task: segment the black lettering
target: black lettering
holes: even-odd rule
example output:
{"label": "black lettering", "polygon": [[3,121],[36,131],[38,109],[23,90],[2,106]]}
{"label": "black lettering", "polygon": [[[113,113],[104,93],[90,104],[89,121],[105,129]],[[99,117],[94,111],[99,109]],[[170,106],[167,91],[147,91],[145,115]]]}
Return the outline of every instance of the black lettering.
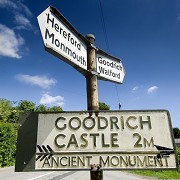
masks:
{"label": "black lettering", "polygon": [[105,139],[105,137],[103,133],[102,136],[102,147],[110,147],[110,145],[108,144],[106,144]]}
{"label": "black lettering", "polygon": [[87,133],[83,133],[82,135],[81,133],[81,139],[84,144],[81,144],[81,147],[86,148],[88,146],[88,142],[86,138],[85,138],[88,134]]}
{"label": "black lettering", "polygon": [[142,144],[140,143],[141,141],[141,137],[138,133],[134,133],[133,136],[133,137],[137,137],[137,140],[134,146],[134,147],[139,148],[137,147],[142,147]]}
{"label": "black lettering", "polygon": [[45,39],[50,38],[48,39],[52,38],[52,44],[54,44],[54,34],[52,34],[54,33],[50,34],[48,29],[46,29],[45,34]]}
{"label": "black lettering", "polygon": [[143,120],[142,117],[143,116],[138,117],[140,118],[140,126],[142,130],[144,126],[142,125],[147,124],[149,129],[152,129],[151,123],[150,116],[147,116],[147,120]]}
{"label": "black lettering", "polygon": [[137,125],[133,126],[129,123],[130,119],[132,121],[133,120],[134,122],[137,118],[134,116],[129,116],[126,121],[127,126],[131,129],[133,129],[133,130],[138,128],[138,126]]}
{"label": "black lettering", "polygon": [[[69,158],[65,157],[61,157],[60,160],[60,165],[63,166],[67,166],[68,164],[67,163],[67,159]],[[64,160],[63,161],[63,159],[64,159]]]}
{"label": "black lettering", "polygon": [[109,157],[108,155],[105,161],[104,161],[103,157],[100,156],[99,162],[101,163],[98,163],[102,165],[102,167],[103,167],[107,165],[108,168],[110,166],[110,162]]}
{"label": "black lettering", "polygon": [[71,136],[68,144],[67,147],[68,148],[72,145],[73,145],[77,148],[78,148],[78,144],[76,139],[75,134],[72,134]]}
{"label": "black lettering", "polygon": [[93,137],[93,144],[95,148],[96,146],[96,141],[97,143],[96,139],[99,135],[99,133],[93,133],[95,134],[91,134],[88,136]]}
{"label": "black lettering", "polygon": [[63,31],[63,35],[65,39],[67,38],[67,34],[66,31]]}
{"label": "black lettering", "polygon": [[[96,123],[95,124],[95,119],[94,118],[89,116],[89,117],[84,118],[83,123],[83,127],[88,130],[90,130],[94,128]],[[91,121],[91,125],[89,122],[90,126],[87,126],[88,123],[86,122]]]}
{"label": "black lettering", "polygon": [[119,158],[116,156],[112,156],[111,159],[111,164],[114,166],[118,166],[119,164]]}
{"label": "black lettering", "polygon": [[119,127],[117,123],[118,123],[118,118],[114,116],[110,117],[110,126],[111,130],[113,130],[115,126],[116,129],[119,129]]}
{"label": "black lettering", "polygon": [[55,24],[55,29],[58,33],[59,31],[59,25],[57,24]]}
{"label": "black lettering", "polygon": [[[64,134],[60,134],[55,137],[54,141],[56,146],[59,148],[62,148],[65,147],[65,144],[60,144],[58,143],[59,141],[58,140],[60,137],[64,139],[66,136]],[[61,142],[61,141],[60,142]]]}
{"label": "black lettering", "polygon": [[[100,117],[99,115],[98,120],[98,129],[106,129],[108,125],[108,120],[104,117]],[[102,126],[102,120],[104,122],[104,126]]]}
{"label": "black lettering", "polygon": [[50,21],[52,24],[52,29],[54,25],[54,18],[52,19],[50,19],[50,16],[48,12],[47,17],[47,23],[49,24]]}
{"label": "black lettering", "polygon": [[[69,126],[72,130],[76,130],[80,128],[81,126],[81,120],[77,117],[72,117],[69,121]],[[72,124],[73,121],[78,122],[76,123],[77,125],[75,128]]]}
{"label": "black lettering", "polygon": [[118,133],[111,133],[111,147],[120,147],[118,146],[120,145],[116,144],[118,140],[117,137],[118,137]]}
{"label": "black lettering", "polygon": [[66,124],[63,124],[63,127],[61,127],[59,126],[60,122],[59,124],[60,121],[65,121],[67,119],[63,117],[61,117],[57,118],[57,120],[55,122],[55,127],[59,130],[64,130],[66,128]]}
{"label": "black lettering", "polygon": [[46,157],[45,156],[44,162],[42,166],[42,167],[46,166],[50,167],[50,163],[48,158]]}
{"label": "black lettering", "polygon": [[60,43],[58,39],[55,39],[55,44],[58,48],[60,45]]}

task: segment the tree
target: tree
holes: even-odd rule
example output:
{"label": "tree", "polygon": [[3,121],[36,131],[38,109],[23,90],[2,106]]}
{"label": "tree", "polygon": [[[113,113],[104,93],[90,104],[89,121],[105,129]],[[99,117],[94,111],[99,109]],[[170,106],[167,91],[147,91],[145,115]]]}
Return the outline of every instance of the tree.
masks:
{"label": "tree", "polygon": [[29,112],[33,112],[35,109],[35,103],[32,102],[27,100],[21,100],[18,104],[18,106],[19,110]]}
{"label": "tree", "polygon": [[8,122],[13,123],[17,123],[18,122],[20,110],[19,111],[18,107],[12,107],[10,116],[9,117]]}
{"label": "tree", "polygon": [[104,102],[99,102],[99,110],[110,110],[110,106],[105,104]]}
{"label": "tree", "polygon": [[46,112],[47,110],[46,106],[42,104],[40,104],[40,105],[36,107],[35,111],[38,112]]}
{"label": "tree", "polygon": [[8,123],[0,122],[0,167],[11,166],[13,166],[15,162],[16,149],[17,139],[17,135],[18,125],[15,123]]}
{"label": "tree", "polygon": [[174,138],[180,138],[180,129],[178,128],[173,128]]}
{"label": "tree", "polygon": [[0,99],[0,121],[4,122],[8,122],[9,118],[11,114],[12,108],[12,102],[8,100],[4,99]]}
{"label": "tree", "polygon": [[59,106],[53,106],[49,108],[48,107],[47,111],[51,111],[55,112],[58,111],[62,111],[62,108]]}

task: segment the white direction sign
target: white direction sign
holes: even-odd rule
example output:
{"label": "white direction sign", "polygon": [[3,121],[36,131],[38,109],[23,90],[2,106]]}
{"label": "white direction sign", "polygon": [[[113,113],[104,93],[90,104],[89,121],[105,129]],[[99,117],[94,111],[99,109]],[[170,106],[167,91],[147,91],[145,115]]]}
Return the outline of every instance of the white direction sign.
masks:
{"label": "white direction sign", "polygon": [[172,129],[169,114],[166,110],[156,110],[154,111],[115,111],[99,112],[99,114],[94,114],[90,116],[88,112],[53,113],[44,114],[40,113],[38,117],[37,140],[35,170],[51,170],[74,169],[90,169],[91,164],[101,164],[102,169],[171,169],[176,168],[176,162],[174,142],[172,135]]}
{"label": "white direction sign", "polygon": [[99,78],[102,79],[111,81],[119,83],[123,83],[123,81],[125,74],[125,70],[122,64],[121,60],[118,59],[114,57],[109,55],[101,50],[98,50],[96,54],[97,70],[98,75],[99,73]]}
{"label": "white direction sign", "polygon": [[71,65],[75,67],[78,71],[82,72],[83,70],[87,70],[87,48],[85,42],[85,38],[76,31],[73,27],[56,9],[52,7],[48,7],[46,10],[41,13],[38,17],[38,21],[40,28],[45,47],[46,50],[56,56],[60,58]]}

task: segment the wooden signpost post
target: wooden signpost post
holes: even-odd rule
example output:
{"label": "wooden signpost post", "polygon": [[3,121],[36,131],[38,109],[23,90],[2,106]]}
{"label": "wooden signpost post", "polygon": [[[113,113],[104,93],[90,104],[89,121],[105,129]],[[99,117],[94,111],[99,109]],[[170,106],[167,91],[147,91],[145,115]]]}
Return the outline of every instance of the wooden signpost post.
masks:
{"label": "wooden signpost post", "polygon": [[[85,36],[88,38],[87,39],[91,42],[91,44],[88,48],[88,69],[90,73],[86,76],[86,83],[87,89],[86,87],[87,93],[87,100],[88,110],[93,112],[97,112],[99,111],[98,98],[98,91],[97,76],[95,73],[97,72],[96,63],[96,50],[94,46],[95,39],[94,35],[90,34]],[[91,166],[90,174],[91,180],[103,180],[103,172],[99,164],[95,164]]]}
{"label": "wooden signpost post", "polygon": [[50,53],[61,59],[72,66],[85,76],[87,89],[87,107],[88,111],[76,112],[33,113],[27,113],[21,114],[19,122],[20,126],[18,133],[18,137],[15,172],[25,171],[68,170],[90,170],[90,174],[91,180],[103,180],[103,170],[146,169],[177,169],[177,161],[175,153],[175,148],[169,112],[164,110],[140,111],[99,111],[97,79],[102,79],[118,83],[122,83],[125,75],[125,71],[122,64],[121,60],[110,55],[95,47],[94,43],[95,38],[91,33],[84,38],[54,7],[49,7],[38,16],[38,20],[45,48]]}

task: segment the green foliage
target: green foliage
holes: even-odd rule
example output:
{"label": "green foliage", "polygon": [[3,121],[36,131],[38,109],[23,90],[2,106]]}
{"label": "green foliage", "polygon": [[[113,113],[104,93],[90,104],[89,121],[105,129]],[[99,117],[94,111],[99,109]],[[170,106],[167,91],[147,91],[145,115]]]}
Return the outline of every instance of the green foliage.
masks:
{"label": "green foliage", "polygon": [[180,157],[180,147],[176,147],[177,156],[178,154]]}
{"label": "green foliage", "polygon": [[180,129],[178,128],[173,128],[174,138],[180,138]]}
{"label": "green foliage", "polygon": [[[133,173],[134,173],[139,175],[153,177],[153,179],[165,179],[163,180],[168,179],[166,180],[171,179],[180,179],[180,169],[179,171],[173,170],[165,170],[167,171],[158,170],[160,171],[156,170],[134,170],[130,172]],[[178,156],[178,160],[180,163],[180,147],[176,147],[176,152]]]}
{"label": "green foliage", "polygon": [[11,101],[4,99],[0,99],[0,121],[7,122],[8,122],[9,117],[11,114],[12,109],[12,105]]}
{"label": "green foliage", "polygon": [[105,104],[106,103],[100,102],[99,103],[99,110],[110,110],[110,106]]}
{"label": "green foliage", "polygon": [[50,111],[57,112],[55,111],[59,112],[57,111],[62,111],[62,108],[59,106],[54,106],[49,108],[48,107],[47,111]]}
{"label": "green foliage", "polygon": [[15,108],[13,105],[17,104],[15,103],[12,101],[11,101],[4,99],[0,99],[0,122],[2,122],[7,123],[5,122],[13,123],[17,123],[19,118],[19,114],[20,112],[29,111],[34,111],[35,107],[35,103],[34,103],[30,101],[24,100],[19,102],[17,107],[16,105]]}
{"label": "green foliage", "polygon": [[11,113],[8,119],[8,122],[13,123],[17,123],[18,122],[20,110],[16,107],[13,107],[11,111]]}
{"label": "green foliage", "polygon": [[19,113],[22,112],[32,112],[36,111],[37,112],[58,111],[62,111],[62,108],[59,106],[55,106],[47,108],[46,106],[41,104],[37,106],[33,102],[26,100],[21,100],[15,107],[15,105],[17,102],[10,101],[5,99],[0,99],[0,122],[4,122],[4,123],[8,122],[13,123],[17,123],[19,118]]}
{"label": "green foliage", "polygon": [[180,171],[172,170],[161,171],[160,169],[160,171],[156,170],[157,171],[149,170],[136,170],[134,171],[130,171],[133,173],[144,176],[149,176],[154,178],[152,179],[165,179],[163,180],[168,179],[166,180],[173,179],[180,179]]}
{"label": "green foliage", "polygon": [[35,109],[35,103],[34,103],[30,101],[25,100],[21,100],[18,105],[19,110],[29,112],[33,112]]}
{"label": "green foliage", "polygon": [[[37,111],[35,112],[55,111],[62,111],[62,108],[59,106],[55,106],[48,108],[44,105],[40,104],[40,105],[36,107],[35,103],[32,102],[27,100],[23,100],[19,102],[15,102],[4,99],[0,99],[0,167],[10,166],[14,165],[15,161],[15,155],[17,139],[18,126],[17,124],[19,117],[19,113],[22,112],[30,112]],[[16,103],[19,104],[15,106]]]}
{"label": "green foliage", "polygon": [[[178,160],[179,166],[180,166],[180,147],[176,147],[176,151]],[[179,168],[180,168],[180,167],[179,167]]]}
{"label": "green foliage", "polygon": [[14,165],[15,161],[15,155],[17,139],[17,124],[9,123],[0,123],[0,167],[9,166],[10,166]]}
{"label": "green foliage", "polygon": [[35,111],[38,112],[43,112],[47,111],[47,109],[45,105],[40,104],[40,105],[36,107]]}
{"label": "green foliage", "polygon": [[51,112],[55,112],[62,111],[62,108],[59,106],[53,106],[48,108],[44,105],[40,104],[40,105],[36,107],[35,111],[38,112],[48,112],[46,111]]}

